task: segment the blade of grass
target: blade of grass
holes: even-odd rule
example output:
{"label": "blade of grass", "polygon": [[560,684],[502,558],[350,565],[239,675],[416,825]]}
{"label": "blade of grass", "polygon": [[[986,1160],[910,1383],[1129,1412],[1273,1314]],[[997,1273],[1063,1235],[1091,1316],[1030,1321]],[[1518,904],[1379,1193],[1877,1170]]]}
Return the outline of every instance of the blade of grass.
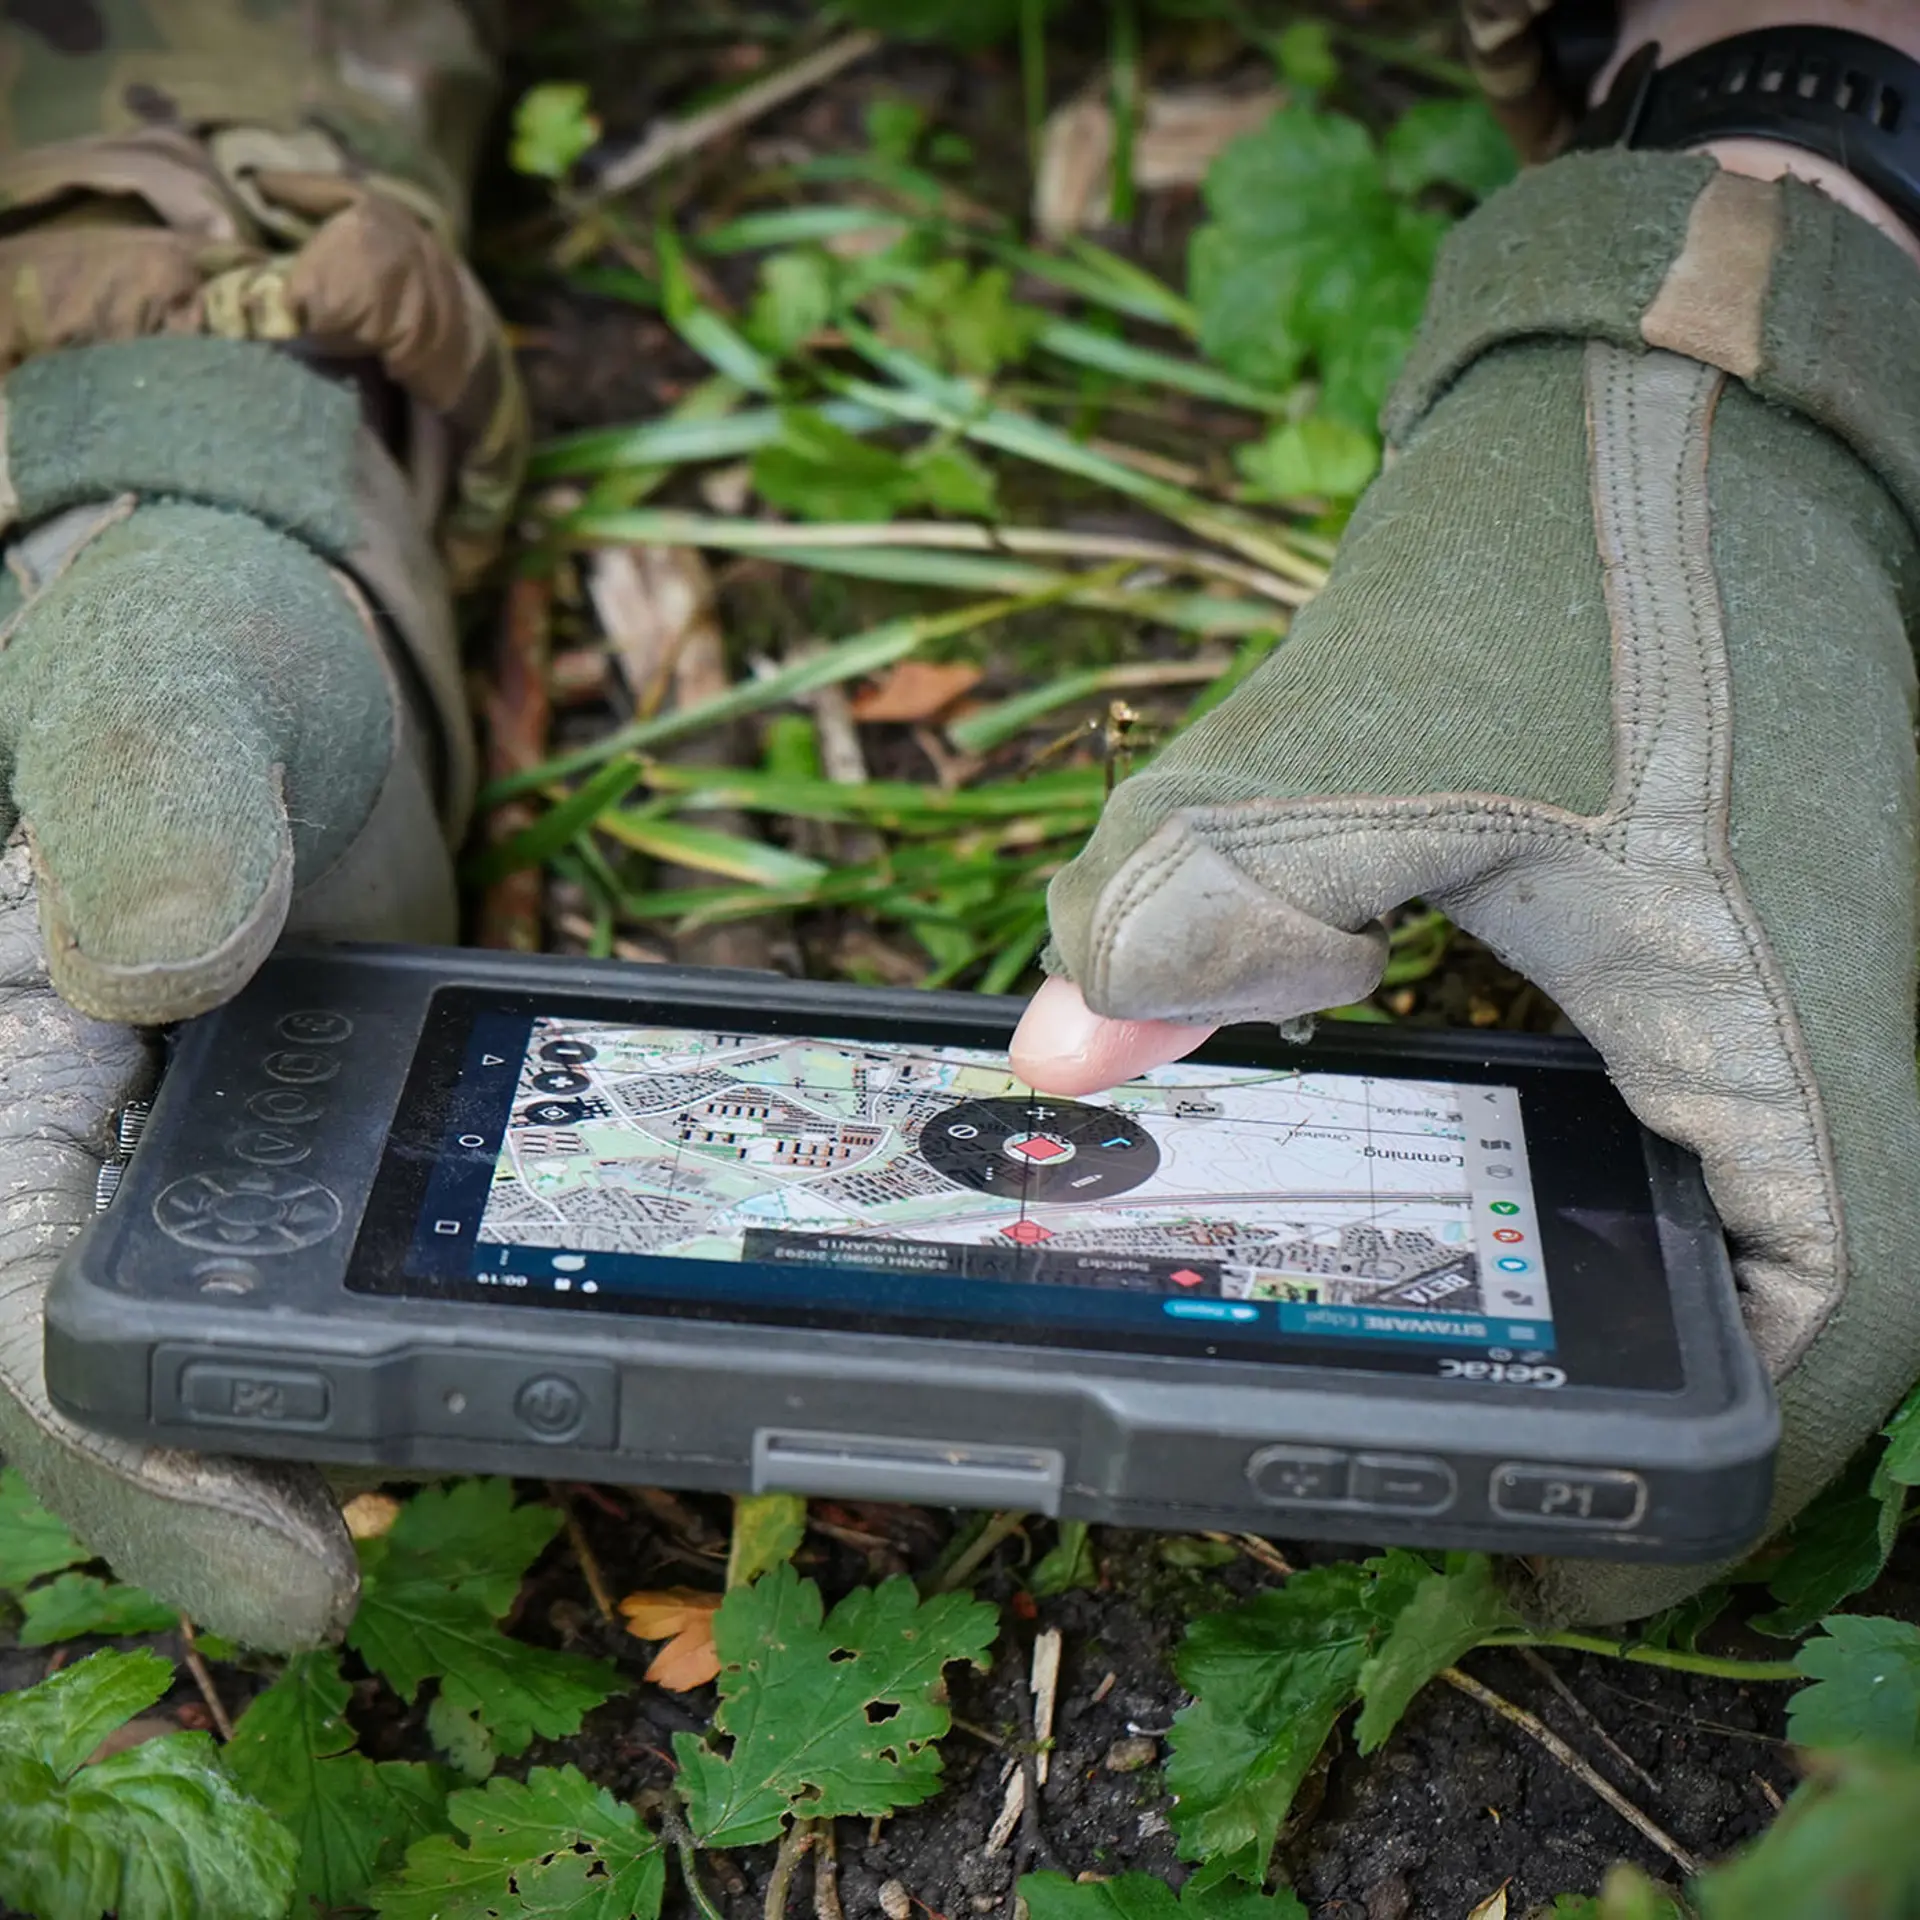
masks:
{"label": "blade of grass", "polygon": [[1292,405],[1290,397],[1253,386],[1196,361],[1146,348],[1075,322],[1055,319],[1041,328],[1035,337],[1038,347],[1070,363],[1146,384],[1171,388],[1198,397],[1269,415],[1284,415]]}
{"label": "blade of grass", "polygon": [[1006,943],[979,981],[977,990],[984,994],[1002,994],[1011,990],[1030,966],[1049,933],[1044,903],[1027,928]]}
{"label": "blade of grass", "polygon": [[823,863],[764,842],[635,811],[605,812],[594,825],[619,843],[662,862],[770,888],[792,889],[810,886],[830,871]]}
{"label": "blade of grass", "polygon": [[1104,792],[1104,777],[1098,768],[1073,769],[972,788],[946,789],[907,782],[842,783],[822,778],[799,778],[753,769],[654,763],[647,767],[645,785],[655,793],[684,796],[689,803],[837,822],[855,821],[891,830],[922,823],[937,831],[951,832],[957,822],[1026,816],[1037,811],[1096,810]]}
{"label": "blade of grass", "polygon": [[718,256],[811,243],[884,229],[908,230],[910,217],[878,208],[829,203],[803,205],[743,215],[719,225],[690,242],[701,253]]}
{"label": "blade of grass", "polygon": [[1109,218],[1117,227],[1130,225],[1135,215],[1134,153],[1139,101],[1138,25],[1133,0],[1110,0],[1111,18],[1109,42],[1111,74],[1110,100],[1114,132],[1111,163]]}
{"label": "blade of grass", "polygon": [[1062,675],[1049,682],[951,723],[945,730],[953,745],[965,752],[987,752],[1017,736],[1042,717],[1072,703],[1113,691],[1213,680],[1229,668],[1228,663],[1216,659],[1161,663],[1131,663]]}
{"label": "blade of grass", "polygon": [[603,768],[525,829],[477,857],[464,869],[463,878],[470,887],[485,887],[514,872],[541,864],[569,844],[636,786],[647,770],[642,762],[634,759],[620,759]]}
{"label": "blade of grass", "polygon": [[1037,177],[1040,166],[1047,106],[1047,79],[1045,33],[1046,0],[1019,0],[1019,46],[1025,131],[1030,172]]}
{"label": "blade of grass", "polygon": [[483,807],[624,755],[726,725],[748,714],[800,698],[820,688],[876,672],[930,644],[1060,600],[1062,591],[1048,590],[984,602],[941,615],[908,617],[889,621],[837,643],[761,679],[740,683],[714,699],[629,723],[594,742],[492,783],[479,797]]}
{"label": "blade of grass", "polygon": [[1200,547],[1079,531],[935,521],[823,522],[805,526],[666,510],[650,510],[605,514],[587,508],[558,523],[560,532],[600,543],[701,546],[736,552],[821,552],[833,548],[863,549],[899,546],[1001,554],[1043,554],[1110,560],[1135,560],[1147,565],[1228,580],[1292,610],[1310,597],[1302,586],[1244,561]]}
{"label": "blade of grass", "polygon": [[[626,427],[589,430],[557,437],[535,450],[530,466],[530,479],[591,478],[605,472],[628,467],[669,466],[734,459],[774,443],[781,437],[782,421],[777,408],[753,408],[724,417],[683,420],[670,417]],[[870,433],[888,425],[888,415],[871,407],[830,399],[817,410],[833,424],[854,435]]]}
{"label": "blade of grass", "polygon": [[686,267],[683,247],[672,225],[664,220],[656,227],[656,252],[661,272],[663,313],[679,336],[723,375],[756,392],[771,395],[779,390],[778,372],[773,363],[744,337],[725,317],[700,301]]}

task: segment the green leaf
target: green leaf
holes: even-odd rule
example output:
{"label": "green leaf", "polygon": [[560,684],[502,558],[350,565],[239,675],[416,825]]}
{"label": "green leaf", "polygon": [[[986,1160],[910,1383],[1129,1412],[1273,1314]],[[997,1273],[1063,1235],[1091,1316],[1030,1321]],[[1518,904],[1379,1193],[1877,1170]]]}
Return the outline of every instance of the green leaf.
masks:
{"label": "green leaf", "polygon": [[528,1571],[565,1523],[557,1508],[538,1501],[519,1502],[512,1480],[495,1477],[464,1479],[422,1488],[408,1499],[389,1530],[377,1540],[362,1544],[360,1555],[364,1577],[375,1592],[385,1582],[409,1582],[425,1579],[478,1596],[492,1617],[501,1618],[512,1609]]}
{"label": "green leaf", "polygon": [[1877,1581],[1891,1552],[1905,1508],[1906,1488],[1886,1475],[1883,1463],[1861,1461],[1796,1520],[1784,1540],[1765,1557],[1769,1590],[1779,1606],[1749,1621],[1759,1632],[1796,1640],[1847,1599]]}
{"label": "green leaf", "polygon": [[510,161],[515,170],[525,175],[556,180],[564,178],[601,137],[601,122],[588,110],[589,88],[576,83],[550,83],[532,87],[518,102],[514,111]]}
{"label": "green leaf", "polygon": [[1388,133],[1383,144],[1384,175],[1391,190],[1410,197],[1433,185],[1449,185],[1475,199],[1483,199],[1513,178],[1519,165],[1512,145],[1484,101],[1474,98],[1423,102],[1409,109]]}
{"label": "green leaf", "polygon": [[752,473],[756,489],[768,503],[814,520],[885,521],[920,497],[921,488],[906,461],[891,451],[856,438],[815,409],[789,408],[782,411],[780,441],[753,454]]}
{"label": "green leaf", "polygon": [[1429,1570],[1413,1555],[1398,1553],[1362,1564],[1339,1562],[1295,1575],[1284,1588],[1258,1595],[1240,1608],[1194,1621],[1176,1660],[1177,1676],[1196,1700],[1175,1717],[1166,1779],[1175,1799],[1174,1820],[1183,1855],[1259,1884],[1295,1793],[1338,1718],[1355,1697],[1368,1655]]}
{"label": "green leaf", "polygon": [[997,486],[994,474],[962,445],[940,444],[910,460],[910,470],[926,503],[943,512],[991,520],[997,512]]}
{"label": "green leaf", "polygon": [[122,1920],[280,1920],[293,1887],[295,1842],[266,1811],[238,1793],[205,1733],[182,1733],[142,1743],[92,1765],[84,1764],[108,1733],[159,1699],[172,1683],[172,1665],[151,1654],[102,1651],[30,1689],[0,1697],[0,1901],[46,1920],[90,1920],[109,1911]]}
{"label": "green leaf", "polygon": [[562,1522],[558,1512],[537,1502],[516,1507],[510,1482],[485,1479],[425,1490],[411,1500],[387,1535],[360,1544],[364,1588],[347,1640],[410,1704],[428,1679],[440,1680],[437,1715],[472,1717],[502,1754],[518,1754],[536,1737],[562,1738],[576,1732],[584,1715],[619,1689],[618,1675],[604,1663],[507,1638],[495,1624],[513,1605],[526,1570]]}
{"label": "green leaf", "polygon": [[475,1595],[422,1581],[406,1584],[388,1582],[365,1596],[348,1635],[348,1643],[410,1704],[426,1681],[437,1678],[447,1712],[475,1715],[502,1754],[519,1754],[537,1737],[560,1738],[576,1734],[585,1715],[620,1689],[619,1675],[604,1662],[515,1641],[499,1631],[490,1612]]}
{"label": "green leaf", "polygon": [[1890,1618],[1839,1614],[1822,1621],[1822,1632],[1802,1646],[1792,1663],[1814,1683],[1794,1693],[1787,1707],[1788,1738],[1809,1747],[1868,1747],[1904,1754],[1920,1752],[1920,1627]]}
{"label": "green leaf", "polygon": [[733,1521],[725,1583],[728,1589],[747,1585],[775,1566],[790,1560],[805,1538],[808,1505],[803,1497],[790,1494],[736,1495],[733,1504]]}
{"label": "green leaf", "polygon": [[445,1781],[435,1768],[412,1763],[377,1763],[354,1751],[354,1735],[342,1716],[350,1695],[335,1654],[308,1652],[291,1660],[282,1675],[247,1707],[223,1756],[238,1785],[280,1819],[297,1842],[296,1897],[325,1907],[362,1905],[377,1876],[397,1864],[409,1842],[444,1826]]}
{"label": "green leaf", "polygon": [[94,1557],[75,1540],[64,1524],[43,1507],[16,1468],[0,1467],[0,1591],[15,1593],[48,1574],[84,1563]]}
{"label": "green leaf", "polygon": [[[1814,1778],[1796,1792],[1779,1818],[1753,1846],[1694,1881],[1689,1899],[1702,1920],[1908,1920],[1920,1907],[1920,1762],[1891,1754],[1851,1753],[1821,1758]],[[1631,1909],[1620,1909],[1617,1920],[1641,1920]],[[1616,1920],[1615,1910],[1604,1909],[1605,1920]]]}
{"label": "green leaf", "polygon": [[[1895,1413],[1882,1433],[1887,1443],[1880,1470],[1890,1482],[1905,1486],[1920,1485],[1920,1387],[1916,1387]],[[0,1492],[0,1512],[4,1512],[4,1494]],[[0,1476],[0,1487],[4,1487],[4,1476]]]}
{"label": "green leaf", "polygon": [[1321,93],[1333,86],[1339,78],[1339,66],[1333,50],[1331,33],[1324,21],[1301,17],[1289,23],[1275,38],[1273,52],[1278,68],[1289,87],[1298,93]]}
{"label": "green leaf", "polygon": [[1699,1650],[1699,1641],[1706,1631],[1725,1611],[1732,1597],[1731,1586],[1717,1582],[1688,1599],[1654,1616],[1640,1626],[1633,1637],[1636,1645],[1693,1653]]}
{"label": "green leaf", "polygon": [[465,1842],[448,1834],[415,1842],[397,1879],[375,1891],[373,1905],[381,1920],[560,1920],[656,1920],[664,1891],[664,1859],[659,1843],[633,1812],[572,1767],[534,1769],[524,1783],[496,1778],[483,1789],[454,1793],[446,1810]]}
{"label": "green leaf", "polygon": [[945,370],[985,382],[1003,367],[1023,360],[1048,324],[1047,315],[1012,298],[1012,272],[1002,265],[972,271],[964,260],[948,258],[926,268],[907,286],[897,290],[884,301],[884,337]]}
{"label": "green leaf", "polygon": [[596,823],[602,814],[617,805],[645,774],[644,764],[636,760],[617,760],[593,773],[582,785],[524,829],[465,865],[461,876],[470,887],[485,887],[512,873],[548,861]]}
{"label": "green leaf", "polygon": [[870,102],[865,111],[864,124],[868,143],[881,158],[904,163],[913,159],[927,125],[925,113],[910,101],[896,97],[883,97]]}
{"label": "green leaf", "polygon": [[1028,1583],[1029,1589],[1036,1597],[1051,1598],[1077,1588],[1092,1588],[1098,1585],[1099,1572],[1092,1546],[1089,1524],[1085,1521],[1069,1520],[1060,1522],[1057,1542],[1034,1567]]}
{"label": "green leaf", "polygon": [[19,1596],[23,1620],[18,1642],[25,1647],[45,1646],[90,1635],[133,1636],[169,1631],[179,1625],[179,1612],[138,1588],[107,1583],[94,1576],[68,1572]]}
{"label": "green leaf", "polygon": [[994,1608],[965,1594],[949,1594],[922,1601],[904,1577],[851,1593],[823,1620],[819,1589],[783,1563],[753,1585],[730,1592],[715,1616],[715,1640],[722,1662],[715,1728],[731,1743],[725,1753],[683,1732],[673,1742],[692,1827],[702,1846],[747,1845],[775,1838],[793,1810],[807,1817],[877,1816],[927,1800],[939,1787],[942,1763],[933,1744],[949,1727],[948,1709],[934,1697],[945,1665],[959,1659],[982,1665],[998,1626]]}
{"label": "green leaf", "polygon": [[1177,1896],[1165,1882],[1150,1874],[1130,1872],[1105,1881],[1078,1882],[1056,1871],[1022,1876],[1015,1890],[1026,1902],[1032,1920],[1308,1920],[1307,1910],[1293,1893],[1285,1891],[1270,1895],[1240,1880],[1224,1880],[1205,1885],[1190,1879]]}
{"label": "green leaf", "polygon": [[1320,370],[1322,411],[1360,429],[1370,427],[1416,326],[1445,220],[1406,204],[1389,191],[1381,156],[1363,127],[1344,116],[1291,106],[1275,114],[1266,127],[1231,143],[1213,163],[1205,183],[1210,220],[1194,237],[1190,255],[1190,290],[1200,313],[1202,347],[1211,358],[1245,381],[1284,388],[1311,364]]}
{"label": "green leaf", "polygon": [[1416,1693],[1438,1672],[1451,1665],[1496,1630],[1523,1626],[1496,1584],[1491,1559],[1480,1553],[1447,1554],[1444,1571],[1424,1573],[1392,1620],[1384,1638],[1360,1670],[1359,1688],[1364,1704],[1356,1726],[1357,1745],[1364,1755],[1383,1745]]}
{"label": "green leaf", "polygon": [[743,324],[743,332],[762,352],[782,360],[827,324],[835,305],[831,263],[825,255],[808,249],[773,254],[761,265],[759,290]]}
{"label": "green leaf", "polygon": [[455,1772],[474,1782],[484,1781],[495,1769],[499,1755],[491,1734],[475,1706],[459,1707],[451,1697],[441,1692],[430,1703],[426,1719],[427,1735]]}
{"label": "green leaf", "polygon": [[1372,479],[1381,457],[1375,436],[1344,421],[1319,415],[1273,428],[1261,441],[1236,449],[1235,463],[1261,497],[1282,501],[1318,496],[1342,501],[1356,497]]}

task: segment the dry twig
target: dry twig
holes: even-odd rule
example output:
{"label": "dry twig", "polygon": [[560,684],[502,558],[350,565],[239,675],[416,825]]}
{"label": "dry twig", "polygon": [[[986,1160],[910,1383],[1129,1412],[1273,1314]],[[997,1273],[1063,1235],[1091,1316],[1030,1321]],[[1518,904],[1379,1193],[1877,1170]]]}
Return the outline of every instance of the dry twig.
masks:
{"label": "dry twig", "polygon": [[781,1839],[764,1897],[764,1920],[783,1920],[793,1875],[800,1860],[813,1844],[814,1832],[811,1822],[796,1819],[789,1824]]}
{"label": "dry twig", "polygon": [[839,1892],[837,1842],[833,1819],[828,1818],[815,1821],[813,1904],[816,1920],[845,1920]]}
{"label": "dry twig", "polygon": [[[490,779],[524,771],[545,759],[551,714],[548,673],[551,647],[551,585],[544,579],[518,575],[508,586],[495,662],[486,693],[487,774]],[[526,953],[542,947],[544,871],[537,863],[504,876],[485,890],[477,909],[476,944]],[[505,842],[535,822],[541,809],[530,799],[516,799],[497,807],[488,822],[488,836],[495,845]]]}
{"label": "dry twig", "polygon": [[1061,1662],[1063,1638],[1059,1628],[1047,1628],[1035,1636],[1030,1669],[1030,1690],[1034,1699],[1035,1785],[1043,1785],[1047,1782]]}
{"label": "dry twig", "polygon": [[586,198],[587,205],[627,192],[670,165],[727,136],[818,85],[875,50],[880,44],[879,34],[858,31],[834,41],[790,67],[769,76],[701,113],[655,125],[635,148],[605,165]]}
{"label": "dry twig", "polygon": [[196,1684],[222,1743],[230,1743],[234,1736],[233,1723],[216,1689],[204,1659],[198,1648],[195,1630],[190,1618],[184,1612],[178,1617],[182,1647],[182,1658]]}
{"label": "dry twig", "polygon": [[618,1623],[618,1611],[596,1556],[564,1488],[550,1485],[550,1489],[562,1512],[569,1543],[579,1564],[584,1581],[603,1620],[610,1624]]}
{"label": "dry twig", "polygon": [[1520,1729],[1691,1877],[1700,1872],[1700,1860],[1603,1778],[1596,1770],[1530,1712],[1507,1699],[1457,1668],[1449,1667],[1441,1670],[1438,1677]]}
{"label": "dry twig", "polygon": [[1578,1697],[1550,1662],[1531,1648],[1516,1649],[1525,1664],[1547,1683],[1564,1703],[1595,1735],[1619,1764],[1637,1779],[1657,1798],[1662,1793],[1659,1785],[1651,1775],[1628,1755],[1608,1733],[1598,1718]]}

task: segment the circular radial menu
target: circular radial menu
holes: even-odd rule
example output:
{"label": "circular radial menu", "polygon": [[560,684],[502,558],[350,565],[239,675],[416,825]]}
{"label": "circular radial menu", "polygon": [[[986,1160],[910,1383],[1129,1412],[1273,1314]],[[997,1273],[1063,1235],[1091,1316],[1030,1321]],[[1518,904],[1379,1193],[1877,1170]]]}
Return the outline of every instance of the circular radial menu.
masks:
{"label": "circular radial menu", "polygon": [[958,1185],[1035,1204],[1093,1201],[1134,1188],[1149,1178],[1158,1166],[1158,1149],[1151,1135],[1131,1119],[1110,1110],[1071,1102],[1007,1098],[967,1101],[935,1116],[922,1127],[917,1150],[929,1166]]}

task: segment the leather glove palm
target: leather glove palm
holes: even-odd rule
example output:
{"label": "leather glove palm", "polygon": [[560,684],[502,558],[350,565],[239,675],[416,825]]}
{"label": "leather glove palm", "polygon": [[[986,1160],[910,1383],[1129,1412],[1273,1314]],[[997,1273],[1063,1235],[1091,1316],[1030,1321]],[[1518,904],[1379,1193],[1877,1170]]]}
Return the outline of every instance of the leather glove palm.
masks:
{"label": "leather glove palm", "polygon": [[[1783,1523],[1833,1474],[1920,1371],[1920,1296],[1912,1289],[1920,1123],[1913,1054],[1916,796],[1910,632],[1920,600],[1920,385],[1908,357],[1916,272],[1885,238],[1804,187],[1739,180],[1696,158],[1608,155],[1559,161],[1499,195],[1454,236],[1388,426],[1398,456],[1356,513],[1330,584],[1261,673],[1118,791],[1087,851],[1057,878],[1050,897],[1058,960],[1097,1015],[1189,1023],[1281,1018],[1363,997],[1378,981],[1385,950],[1377,916],[1415,895],[1438,905],[1554,996],[1596,1046],[1643,1122],[1698,1152],[1731,1239],[1751,1333],[1778,1382],[1786,1425],[1774,1519]],[[1705,1582],[1703,1572],[1562,1567],[1544,1573],[1551,1609],[1600,1621],[1636,1617]],[[1088,1091],[1112,1060],[1043,1058],[1031,1034],[1023,1064],[1052,1091]]]}

